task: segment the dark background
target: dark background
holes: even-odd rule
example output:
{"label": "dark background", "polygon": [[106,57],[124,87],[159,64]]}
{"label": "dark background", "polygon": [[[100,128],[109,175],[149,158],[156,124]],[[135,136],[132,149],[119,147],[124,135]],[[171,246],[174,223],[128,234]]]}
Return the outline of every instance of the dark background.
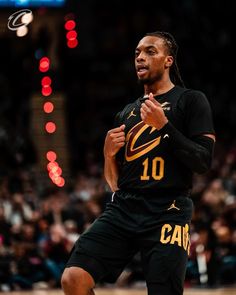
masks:
{"label": "dark background", "polygon": [[[65,110],[70,158],[70,167],[72,174],[85,167],[87,155],[92,153],[96,161],[102,162],[102,148],[105,134],[112,124],[115,113],[123,107],[126,103],[135,99],[142,94],[142,89],[138,86],[134,69],[134,48],[146,32],[161,30],[168,31],[174,35],[179,46],[178,62],[186,87],[199,89],[206,93],[212,107],[218,143],[222,144],[225,148],[231,146],[234,141],[234,136],[236,105],[234,97],[235,67],[234,55],[235,47],[233,40],[234,36],[234,13],[232,1],[206,1],[181,0],[183,1],[109,1],[67,1],[64,7],[58,8],[31,8],[35,17],[33,22],[29,26],[29,32],[25,37],[19,38],[11,31],[6,28],[7,17],[17,9],[1,8],[1,59],[0,80],[1,98],[0,102],[1,126],[0,140],[3,141],[3,133],[7,134],[7,143],[1,144],[2,150],[1,157],[6,161],[4,153],[15,153],[17,149],[25,150],[25,161],[35,162],[37,158],[34,151],[29,131],[30,127],[30,101],[32,93],[40,90],[38,66],[38,61],[35,57],[37,51],[48,55],[56,39],[57,44],[53,52],[56,62],[52,65],[51,74],[53,78],[54,90],[65,93]],[[64,26],[65,18],[72,15],[77,24],[79,46],[70,50],[66,45],[65,31]],[[38,20],[42,28],[35,30]],[[49,32],[48,26],[53,29],[53,33]]]}

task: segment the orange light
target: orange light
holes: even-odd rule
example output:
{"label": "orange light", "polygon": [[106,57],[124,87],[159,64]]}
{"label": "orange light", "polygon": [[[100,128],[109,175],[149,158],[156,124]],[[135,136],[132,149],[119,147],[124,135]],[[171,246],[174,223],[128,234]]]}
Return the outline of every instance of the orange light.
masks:
{"label": "orange light", "polygon": [[47,160],[51,162],[54,162],[57,158],[57,154],[53,151],[48,151],[46,155]]}
{"label": "orange light", "polygon": [[59,177],[54,175],[51,177],[51,178],[53,182],[57,185],[60,181],[60,175]]}
{"label": "orange light", "polygon": [[60,171],[57,172],[57,169],[55,172],[51,171],[54,175],[54,177],[60,177],[61,175]]}
{"label": "orange light", "polygon": [[56,177],[52,171],[50,171],[49,174],[49,176],[52,180],[52,182],[55,177]]}
{"label": "orange light", "polygon": [[53,122],[47,122],[45,126],[46,131],[49,133],[54,133],[56,130],[56,124]]}
{"label": "orange light", "polygon": [[47,164],[47,168],[49,172],[51,170],[55,167],[59,167],[58,163],[56,162],[51,162]]}
{"label": "orange light", "polygon": [[57,167],[54,173],[55,176],[60,176],[62,173],[62,169],[59,167]]}
{"label": "orange light", "polygon": [[49,102],[45,102],[43,108],[45,113],[50,113],[54,110],[54,106],[53,103]]}
{"label": "orange light", "polygon": [[56,184],[58,185],[56,186],[63,187],[65,185],[65,181],[63,177],[59,177],[59,181],[57,180]]}

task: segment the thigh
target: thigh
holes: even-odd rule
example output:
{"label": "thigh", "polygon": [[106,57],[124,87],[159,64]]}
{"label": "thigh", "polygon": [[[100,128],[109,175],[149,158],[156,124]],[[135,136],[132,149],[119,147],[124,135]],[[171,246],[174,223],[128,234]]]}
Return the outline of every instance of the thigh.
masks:
{"label": "thigh", "polygon": [[156,222],[154,221],[151,227],[146,226],[146,232],[144,232],[140,241],[141,243],[141,250],[142,264],[147,284],[148,292],[149,295],[167,295],[172,294],[179,295],[183,294],[183,288],[189,251],[190,243],[190,223],[192,212],[192,200],[184,199],[176,202],[175,204],[176,208],[168,210],[171,206],[167,208]]}
{"label": "thigh", "polygon": [[148,295],[179,295],[183,294],[183,288],[185,275],[188,256],[186,251],[176,245],[164,245],[160,243],[156,243],[155,245],[149,245],[148,250],[144,248],[141,252],[142,262],[143,268],[148,290]]}
{"label": "thigh", "polygon": [[102,279],[105,281],[114,282],[127,264],[132,258],[136,251],[136,248],[132,239],[125,229],[120,228],[110,222],[101,216],[81,235],[75,244],[67,264],[67,267],[72,266],[76,266],[81,267],[90,273],[96,282]]}

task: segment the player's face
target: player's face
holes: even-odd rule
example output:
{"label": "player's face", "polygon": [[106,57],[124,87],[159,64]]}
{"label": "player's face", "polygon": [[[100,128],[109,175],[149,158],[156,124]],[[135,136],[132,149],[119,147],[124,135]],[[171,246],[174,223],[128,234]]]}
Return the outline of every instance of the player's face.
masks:
{"label": "player's face", "polygon": [[163,39],[155,36],[146,36],[141,39],[135,51],[135,65],[136,71],[138,78],[138,80],[144,84],[151,84],[157,81],[161,80],[166,70],[171,66],[173,62],[173,58],[169,54]]}

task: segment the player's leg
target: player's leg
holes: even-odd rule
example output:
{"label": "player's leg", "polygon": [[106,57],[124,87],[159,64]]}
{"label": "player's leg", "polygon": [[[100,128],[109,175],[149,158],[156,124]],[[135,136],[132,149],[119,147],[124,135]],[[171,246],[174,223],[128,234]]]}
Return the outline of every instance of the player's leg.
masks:
{"label": "player's leg", "polygon": [[183,293],[184,282],[190,244],[190,226],[189,226],[192,214],[192,201],[187,198],[180,198],[174,202],[162,208],[159,216],[154,223],[152,221],[151,226],[146,225],[146,231],[142,233],[142,235],[140,239],[142,263],[147,284],[148,291],[148,295],[182,295]]}
{"label": "player's leg", "polygon": [[88,272],[81,268],[77,267],[69,267],[68,269],[67,267],[63,273],[61,281],[62,287],[63,290],[65,295],[93,295],[95,294],[93,290],[95,283],[92,277]]}
{"label": "player's leg", "polygon": [[182,295],[183,293],[184,281],[186,269],[187,259],[187,254],[184,250],[177,248],[179,246],[173,245],[158,245],[161,247],[166,247],[166,250],[158,250],[158,247],[156,244],[148,254],[146,253],[142,258],[145,272],[144,272],[146,280],[148,292],[148,295]]}
{"label": "player's leg", "polygon": [[125,228],[112,224],[112,220],[103,215],[94,222],[88,230],[79,237],[72,251],[66,267],[63,273],[61,283],[62,283],[62,287],[66,295],[84,295],[93,294],[92,291],[96,283],[103,279],[113,283],[117,279],[127,263],[131,260],[136,251],[134,239],[131,232],[127,230],[128,226],[127,223]]}

